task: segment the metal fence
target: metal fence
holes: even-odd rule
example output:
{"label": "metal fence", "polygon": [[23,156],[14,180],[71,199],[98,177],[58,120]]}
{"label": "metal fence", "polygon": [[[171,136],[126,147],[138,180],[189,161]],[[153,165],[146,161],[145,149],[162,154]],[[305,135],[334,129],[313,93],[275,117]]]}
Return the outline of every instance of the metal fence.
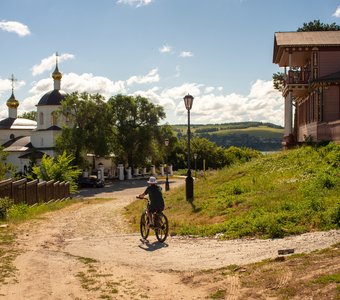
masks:
{"label": "metal fence", "polygon": [[70,182],[61,182],[52,180],[47,182],[46,181],[40,182],[36,180],[28,182],[27,179],[23,179],[16,181],[11,180],[13,179],[7,179],[9,180],[0,181],[0,198],[8,197],[14,200],[14,204],[23,203],[30,205],[38,203],[43,203],[48,202],[52,200],[58,200],[68,198],[70,195]]}

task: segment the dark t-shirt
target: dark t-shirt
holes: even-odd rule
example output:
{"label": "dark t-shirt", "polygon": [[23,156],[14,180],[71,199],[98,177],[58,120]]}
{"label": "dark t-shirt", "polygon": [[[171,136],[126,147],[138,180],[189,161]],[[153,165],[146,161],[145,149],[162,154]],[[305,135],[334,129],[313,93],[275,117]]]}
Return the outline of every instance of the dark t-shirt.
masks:
{"label": "dark t-shirt", "polygon": [[161,187],[160,187],[155,184],[149,185],[146,189],[144,193],[147,195],[149,195],[149,209],[151,212],[158,211],[163,211],[164,209],[164,201],[161,190]]}

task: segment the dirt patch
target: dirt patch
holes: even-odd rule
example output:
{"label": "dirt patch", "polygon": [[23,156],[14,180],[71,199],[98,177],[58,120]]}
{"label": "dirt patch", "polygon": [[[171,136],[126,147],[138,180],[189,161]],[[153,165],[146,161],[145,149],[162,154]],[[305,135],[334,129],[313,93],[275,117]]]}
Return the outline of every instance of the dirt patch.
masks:
{"label": "dirt patch", "polygon": [[[15,280],[4,283],[0,282],[0,299],[7,299],[210,299],[264,299],[271,297],[284,298],[287,294],[295,296],[293,282],[310,274],[311,278],[306,278],[306,283],[316,276],[327,274],[339,273],[339,256],[327,256],[328,261],[321,259],[323,255],[311,254],[315,264],[310,259],[276,261],[272,261],[262,265],[249,265],[266,259],[270,260],[277,259],[279,249],[294,249],[295,253],[308,253],[340,242],[340,231],[318,232],[283,239],[269,240],[244,239],[228,241],[219,241],[218,239],[171,237],[162,245],[152,235],[147,242],[141,241],[138,233],[131,233],[122,214],[125,206],[132,202],[145,186],[145,182],[137,181],[130,181],[108,186],[103,189],[82,190],[87,199],[60,211],[47,214],[41,219],[28,222],[16,228],[17,237],[15,247],[19,254],[14,262],[17,269]],[[331,290],[329,295],[335,295],[336,288],[330,287],[338,283],[331,282],[324,286]],[[183,179],[171,182],[172,186],[183,183]],[[303,268],[297,267],[307,261],[310,265]],[[338,254],[339,248],[333,248],[330,253]],[[106,198],[101,201],[90,200],[94,197]],[[282,293],[289,287],[293,290]],[[321,268],[324,264],[330,267]]]}

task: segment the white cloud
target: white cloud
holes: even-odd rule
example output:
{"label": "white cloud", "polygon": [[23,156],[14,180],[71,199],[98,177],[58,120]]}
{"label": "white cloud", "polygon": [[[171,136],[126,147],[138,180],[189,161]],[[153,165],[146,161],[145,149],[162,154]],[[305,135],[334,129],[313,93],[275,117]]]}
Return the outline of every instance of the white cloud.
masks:
{"label": "white cloud", "polygon": [[173,48],[169,45],[163,45],[160,49],[159,47],[159,52],[162,53],[170,53],[172,49]]}
{"label": "white cloud", "polygon": [[131,6],[138,7],[145,6],[150,4],[154,1],[152,0],[118,0],[117,3],[118,4],[127,4]]}
{"label": "white cloud", "polygon": [[114,82],[109,79],[105,77],[99,76],[95,76],[90,73],[85,73],[81,75],[78,75],[74,73],[64,75],[62,85],[63,89],[67,92],[77,91],[82,92],[87,92],[91,94],[99,93],[100,94],[107,98],[117,93],[125,93],[126,91],[125,86],[125,82],[121,81]]}
{"label": "white cloud", "polygon": [[[8,93],[8,97],[9,99],[10,95],[12,87],[12,81],[9,79],[0,79],[0,96],[1,96],[7,92]],[[24,81],[15,81],[14,88],[14,93],[15,95],[15,90],[19,89],[26,84]]]}
{"label": "white cloud", "polygon": [[[48,57],[41,60],[40,64],[32,66],[32,75],[35,76],[49,70],[51,70],[55,67],[56,63],[56,58],[55,54],[52,54],[52,55]],[[75,55],[66,53],[59,56],[58,57],[58,62],[62,62],[74,58],[74,56]]]}
{"label": "white cloud", "polygon": [[[166,110],[167,116],[169,123],[185,123],[187,120],[187,112],[184,105],[183,98],[188,93],[194,96],[194,101],[191,113],[191,123],[219,123],[249,121],[257,121],[270,122],[281,125],[283,124],[283,102],[281,93],[274,89],[271,81],[258,80],[251,85],[249,94],[245,95],[233,93],[229,94],[220,94],[222,90],[218,87],[206,86],[201,84],[189,83],[169,89],[160,90],[156,93],[162,99],[166,99],[168,103],[173,102],[175,106],[175,110],[171,108]],[[218,95],[213,92],[216,90],[218,91]]]}
{"label": "white cloud", "polygon": [[332,16],[334,16],[338,18],[340,17],[340,6],[338,6],[336,10]]}
{"label": "white cloud", "polygon": [[210,87],[206,87],[204,93],[210,93],[214,91],[215,87],[209,86]]}
{"label": "white cloud", "polygon": [[174,110],[176,106],[175,102],[173,99],[169,98],[163,96],[158,87],[155,87],[146,91],[137,91],[132,94],[135,95],[140,95],[147,98],[152,102],[155,104],[157,104],[163,106],[165,110]]}
{"label": "white cloud", "polygon": [[158,73],[158,69],[156,68],[154,69],[152,69],[147,75],[143,76],[134,76],[130,77],[127,81],[127,85],[130,86],[133,84],[145,84],[150,83],[159,82],[160,78],[159,74]]}
{"label": "white cloud", "polygon": [[[159,81],[158,69],[154,69],[144,76],[133,76],[126,80],[120,80],[115,82],[105,77],[100,76],[96,76],[90,73],[86,73],[79,75],[74,73],[64,74],[62,79],[61,86],[63,90],[69,93],[75,91],[102,94],[106,99],[118,93],[137,95],[144,96],[154,103],[164,107],[167,117],[165,121],[171,124],[185,124],[187,121],[187,111],[184,104],[183,97],[188,94],[194,95],[194,101],[191,113],[191,120],[192,124],[204,123],[219,123],[249,121],[257,121],[270,122],[281,125],[283,124],[283,107],[284,103],[281,93],[274,89],[271,81],[257,80],[249,85],[249,92],[244,94],[228,93],[224,93],[222,86],[214,86],[195,83],[184,83],[180,85],[169,88],[164,88],[157,86],[145,89],[135,90],[133,84],[150,83],[155,83]],[[36,110],[35,106],[44,93],[53,89],[53,82],[52,78],[46,78],[34,83],[30,91],[31,96],[21,101],[19,109],[26,111]],[[10,82],[6,80],[0,80],[0,91],[10,90]]]}
{"label": "white cloud", "polygon": [[19,22],[13,21],[1,21],[0,24],[0,29],[9,32],[13,32],[19,35],[20,36],[24,36],[29,35],[31,34],[29,28],[25,25]]}
{"label": "white cloud", "polygon": [[8,79],[0,79],[0,96],[6,91],[10,90],[11,88],[11,81]]}
{"label": "white cloud", "polygon": [[[62,79],[61,86],[62,90],[69,93],[76,91],[81,92],[87,92],[91,94],[99,93],[100,94],[107,98],[117,93],[126,93],[125,82],[121,81],[114,82],[109,79],[105,77],[99,76],[95,76],[90,73],[84,73],[80,75],[73,73],[68,74],[64,74]],[[40,97],[45,93],[49,91],[53,88],[53,78],[46,78],[41,80],[34,84],[30,91],[31,94],[37,95]]]}
{"label": "white cloud", "polygon": [[193,55],[193,53],[189,51],[183,51],[178,55],[181,57],[186,58],[194,56]]}

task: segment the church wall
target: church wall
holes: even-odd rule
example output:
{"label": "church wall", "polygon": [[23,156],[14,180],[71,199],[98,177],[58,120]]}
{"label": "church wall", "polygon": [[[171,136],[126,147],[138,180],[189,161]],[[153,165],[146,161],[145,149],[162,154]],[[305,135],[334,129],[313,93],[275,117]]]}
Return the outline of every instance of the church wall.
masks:
{"label": "church wall", "polygon": [[54,136],[50,130],[45,130],[47,131],[32,131],[31,136],[31,141],[32,145],[36,148],[53,147],[55,146],[54,137]]}
{"label": "church wall", "polygon": [[19,156],[23,154],[24,153],[18,152],[8,152],[8,155],[6,161],[11,164],[17,167],[17,172],[24,172],[24,166],[28,167],[28,160],[26,159],[22,159],[18,158]]}
{"label": "church wall", "polygon": [[0,130],[0,145],[2,145],[12,139],[10,137],[12,133],[14,136],[14,138],[21,136],[27,136],[31,135],[32,130],[28,129],[21,129],[23,130],[17,129],[18,130],[10,129],[3,129],[5,130]]}
{"label": "church wall", "polygon": [[[45,105],[43,106],[38,106],[37,111],[37,129],[46,129],[52,126],[53,124],[53,122],[52,113],[58,111],[58,109],[61,107],[54,105]],[[61,123],[60,121],[61,117],[58,117],[58,121],[56,125],[60,127],[61,127]],[[41,124],[41,112],[43,115],[43,124]]]}

